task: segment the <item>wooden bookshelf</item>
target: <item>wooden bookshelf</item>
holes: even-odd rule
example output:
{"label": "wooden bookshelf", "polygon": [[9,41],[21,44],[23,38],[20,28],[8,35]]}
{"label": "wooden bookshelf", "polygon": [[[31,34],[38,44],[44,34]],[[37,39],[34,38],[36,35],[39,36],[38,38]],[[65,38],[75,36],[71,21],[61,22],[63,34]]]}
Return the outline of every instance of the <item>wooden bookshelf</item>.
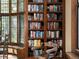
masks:
{"label": "wooden bookshelf", "polygon": [[[47,52],[49,49],[53,49],[55,50],[56,55],[54,53],[51,53],[56,56],[54,56],[51,58],[63,58],[65,51],[65,42],[64,44],[65,38],[65,16],[64,18],[65,13],[63,12],[65,12],[64,8],[65,6],[64,2],[66,1],[62,0],[27,0],[24,5],[27,5],[24,7],[28,7],[26,8],[25,9],[25,16],[28,16],[24,19],[26,19],[26,22],[25,23],[29,24],[24,26],[28,27],[24,30],[28,33],[24,36],[26,36],[26,42],[28,43],[24,44],[28,46],[24,46],[27,48],[25,48],[28,53],[27,52],[27,56],[26,59],[32,58],[33,57],[44,56],[44,55],[49,53]],[[57,48],[55,49],[53,48]],[[50,46],[47,46],[48,45]]]}

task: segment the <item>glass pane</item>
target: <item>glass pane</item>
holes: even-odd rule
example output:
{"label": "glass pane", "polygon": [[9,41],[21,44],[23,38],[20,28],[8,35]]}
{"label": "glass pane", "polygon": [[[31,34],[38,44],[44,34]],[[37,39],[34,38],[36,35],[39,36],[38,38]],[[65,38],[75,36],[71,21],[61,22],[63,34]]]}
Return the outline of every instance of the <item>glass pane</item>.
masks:
{"label": "glass pane", "polygon": [[19,0],[19,10],[20,12],[24,11],[24,0]]}
{"label": "glass pane", "polygon": [[12,13],[16,13],[17,11],[17,5],[18,4],[15,3],[11,4],[11,9],[12,7],[11,11]]}
{"label": "glass pane", "polygon": [[1,36],[2,25],[1,16],[0,19],[0,34]]}
{"label": "glass pane", "polygon": [[17,16],[12,16],[11,19],[11,42],[16,43],[17,43]]}
{"label": "glass pane", "polygon": [[9,3],[9,0],[1,0],[1,3]]}
{"label": "glass pane", "polygon": [[6,40],[5,39],[5,34],[9,34],[9,16],[2,16],[2,41]]}
{"label": "glass pane", "polygon": [[11,0],[11,3],[17,3],[17,0]]}
{"label": "glass pane", "polygon": [[1,13],[9,13],[9,4],[8,3],[4,4],[2,2],[1,7]]}
{"label": "glass pane", "polygon": [[24,43],[24,33],[23,35],[24,31],[24,16],[22,14],[20,17],[19,27],[20,29],[19,33],[21,33],[19,35],[20,43]]}

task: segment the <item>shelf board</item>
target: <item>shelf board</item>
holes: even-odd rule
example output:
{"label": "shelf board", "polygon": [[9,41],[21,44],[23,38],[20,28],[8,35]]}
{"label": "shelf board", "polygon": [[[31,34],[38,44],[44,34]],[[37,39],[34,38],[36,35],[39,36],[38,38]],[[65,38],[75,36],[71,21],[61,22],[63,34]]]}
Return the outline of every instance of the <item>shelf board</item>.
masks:
{"label": "shelf board", "polygon": [[41,5],[45,3],[37,2],[28,2],[28,4],[35,5]]}
{"label": "shelf board", "polygon": [[64,20],[48,20],[48,22],[62,22]]}
{"label": "shelf board", "polygon": [[27,29],[30,31],[44,31],[44,29]]}
{"label": "shelf board", "polygon": [[62,13],[62,11],[49,11],[46,13]]}
{"label": "shelf board", "polygon": [[51,2],[46,3],[49,5],[61,5],[63,3],[61,2],[55,2],[57,3]]}
{"label": "shelf board", "polygon": [[27,13],[45,13],[42,11],[32,11],[34,12],[31,11]]}
{"label": "shelf board", "polygon": [[32,40],[36,39],[34,40],[39,40],[40,39],[41,40],[45,38],[30,38],[28,39]]}
{"label": "shelf board", "polygon": [[62,31],[62,29],[47,29],[47,31]]}
{"label": "shelf board", "polygon": [[42,20],[30,20],[27,22],[45,22]]}
{"label": "shelf board", "polygon": [[[42,49],[44,48],[41,47],[34,47],[34,49],[39,49],[37,50]],[[29,48],[31,48],[30,46]]]}
{"label": "shelf board", "polygon": [[47,41],[54,40],[63,40],[60,38],[47,38]]}

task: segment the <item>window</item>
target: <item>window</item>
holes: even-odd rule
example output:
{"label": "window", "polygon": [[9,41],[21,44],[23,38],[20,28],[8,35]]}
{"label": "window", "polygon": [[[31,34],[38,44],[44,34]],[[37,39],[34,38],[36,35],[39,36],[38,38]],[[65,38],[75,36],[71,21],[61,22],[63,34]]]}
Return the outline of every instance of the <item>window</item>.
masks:
{"label": "window", "polygon": [[1,0],[1,13],[9,13],[9,0]]}
{"label": "window", "polygon": [[11,16],[11,42],[17,43],[17,16]]}
{"label": "window", "polygon": [[0,0],[0,15],[1,13],[0,18],[0,35],[2,35],[1,39],[3,43],[5,39],[5,34],[9,34],[10,41],[9,39],[10,43],[9,41],[10,44],[21,45],[24,43],[24,36],[23,38],[24,30],[24,0]]}

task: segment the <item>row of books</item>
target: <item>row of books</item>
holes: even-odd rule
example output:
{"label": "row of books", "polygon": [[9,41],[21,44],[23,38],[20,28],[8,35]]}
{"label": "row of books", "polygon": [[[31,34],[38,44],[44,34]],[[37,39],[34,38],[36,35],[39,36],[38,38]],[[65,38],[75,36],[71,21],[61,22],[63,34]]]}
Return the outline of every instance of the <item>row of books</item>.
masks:
{"label": "row of books", "polygon": [[30,38],[43,38],[44,36],[44,32],[42,31],[30,31]]}
{"label": "row of books", "polygon": [[43,14],[35,13],[32,15],[28,15],[28,20],[31,20],[29,21],[34,20],[43,20],[44,16]]}
{"label": "row of books", "polygon": [[52,22],[48,23],[48,29],[59,29],[60,27],[59,28],[60,23],[58,22]]}
{"label": "row of books", "polygon": [[30,29],[42,29],[42,26],[40,22],[31,22],[30,25]]}
{"label": "row of books", "polygon": [[50,5],[49,4],[48,9],[50,12],[55,12],[62,11],[61,5]]}
{"label": "row of books", "polygon": [[41,56],[43,54],[43,50],[39,49],[41,50],[34,50],[33,53],[35,57]]}
{"label": "row of books", "polygon": [[56,47],[61,46],[62,48],[62,40],[52,40],[50,41],[49,41],[45,43],[45,46],[52,47]]}
{"label": "row of books", "polygon": [[34,49],[39,48],[43,47],[42,46],[42,43],[40,39],[39,40],[33,39],[35,40],[29,40],[29,47],[34,47]]}
{"label": "row of books", "polygon": [[60,36],[60,31],[47,31],[47,38],[59,38]]}
{"label": "row of books", "polygon": [[53,20],[57,20],[57,14],[53,13],[49,14],[47,14],[48,20],[49,21]]}
{"label": "row of books", "polygon": [[45,46],[52,47],[62,47],[62,40],[54,40],[48,41],[44,43],[39,39],[38,40],[36,39],[32,40],[30,40],[28,41],[29,45],[29,47],[30,47],[34,49],[40,48],[44,45],[42,44],[45,44]]}
{"label": "row of books", "polygon": [[33,2],[42,3],[45,1],[43,0],[33,0]]}
{"label": "row of books", "polygon": [[42,12],[44,10],[43,5],[30,5],[29,3],[28,7],[28,11],[31,12]]}
{"label": "row of books", "polygon": [[59,0],[46,0],[49,2],[53,2],[54,3],[59,2]]}

